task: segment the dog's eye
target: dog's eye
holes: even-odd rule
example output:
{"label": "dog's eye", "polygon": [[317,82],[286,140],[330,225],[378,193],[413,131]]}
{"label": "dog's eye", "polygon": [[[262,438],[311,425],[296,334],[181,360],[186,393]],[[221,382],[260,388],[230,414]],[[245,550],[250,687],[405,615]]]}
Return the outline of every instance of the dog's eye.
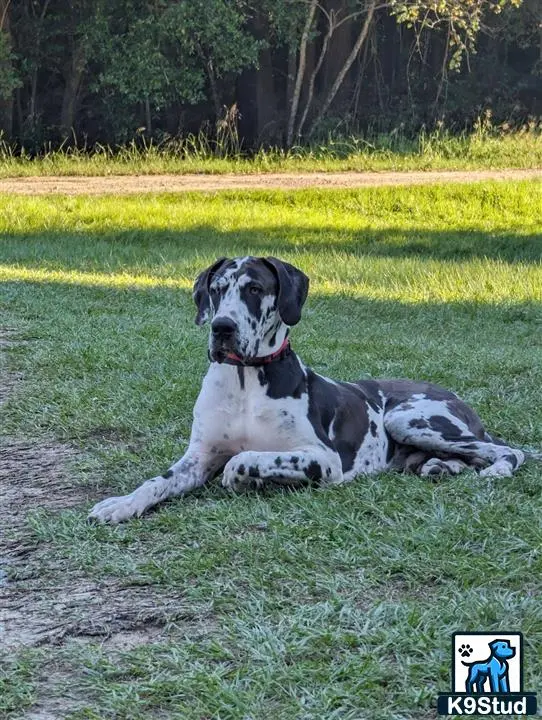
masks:
{"label": "dog's eye", "polygon": [[250,285],[249,288],[249,293],[253,295],[256,295],[261,293],[262,289],[260,286],[256,285]]}

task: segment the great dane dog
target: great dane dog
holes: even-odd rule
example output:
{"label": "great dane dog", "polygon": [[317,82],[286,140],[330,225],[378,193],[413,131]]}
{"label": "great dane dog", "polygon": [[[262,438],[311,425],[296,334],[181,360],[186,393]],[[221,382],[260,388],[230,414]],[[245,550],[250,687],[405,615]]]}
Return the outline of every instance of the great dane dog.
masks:
{"label": "great dane dog", "polygon": [[272,257],[246,257],[232,259],[221,258],[198,276],[194,288],[198,326],[211,319],[209,346],[210,365],[194,409],[191,438],[185,455],[162,475],[148,480],[128,495],[106,499],[94,506],[89,517],[97,521],[116,523],[142,515],[146,510],[170,497],[183,495],[223,471],[222,486],[235,490],[272,483],[298,485],[306,483],[328,485],[351,481],[355,476],[393,469],[416,473],[422,476],[454,475],[470,467],[479,470],[481,476],[510,476],[525,461],[525,454],[488,435],[476,413],[451,391],[430,383],[405,380],[363,380],[356,382],[337,382],[308,369],[290,347],[289,329],[299,322],[310,280],[298,268]]}

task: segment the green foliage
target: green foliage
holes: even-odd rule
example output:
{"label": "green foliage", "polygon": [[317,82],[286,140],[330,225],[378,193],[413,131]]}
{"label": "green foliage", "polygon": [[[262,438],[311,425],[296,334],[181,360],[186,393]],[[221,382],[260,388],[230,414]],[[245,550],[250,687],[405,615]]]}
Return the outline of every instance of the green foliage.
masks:
{"label": "green foliage", "polygon": [[[539,0],[490,0],[389,0],[371,17],[368,48],[355,45],[369,7],[368,0],[322,0],[316,4],[302,0],[196,0],[21,0],[8,3],[0,39],[0,100],[7,100],[0,109],[0,128],[9,139],[33,152],[42,151],[45,143],[111,144],[131,141],[143,127],[146,138],[159,139],[204,131],[217,141],[225,107],[236,106],[235,145],[280,144],[288,131],[297,75],[303,53],[305,70],[298,89],[297,124],[303,116],[303,133],[298,124],[294,134],[305,140],[311,129],[354,132],[377,126],[379,130],[407,128],[413,133],[442,119],[462,130],[489,106],[501,121],[523,122],[542,113],[542,97],[537,83],[540,71]],[[340,69],[354,48],[358,56],[342,77]],[[301,39],[305,31],[305,49],[301,53]],[[338,76],[340,88],[332,89]],[[459,71],[448,75],[449,67]]]}
{"label": "green foliage", "polygon": [[13,61],[15,57],[11,49],[9,41],[6,33],[0,30],[0,99],[6,99],[10,97],[14,89],[21,85],[21,81],[19,76],[14,67]]}
{"label": "green foliage", "polygon": [[206,77],[210,69],[218,79],[228,72],[237,72],[257,62],[258,43],[243,28],[245,18],[240,4],[216,0],[197,2],[183,1],[163,3],[143,17],[139,16],[128,23],[124,34],[110,34],[108,46],[102,56],[104,68],[94,86],[97,91],[104,90],[119,94],[132,103],[149,100],[157,111],[168,102],[195,104],[206,99]]}
{"label": "green foliage", "polygon": [[263,0],[262,5],[273,38],[279,46],[284,46],[295,51],[298,47],[304,22],[306,17],[308,3],[303,0]]}
{"label": "green foliage", "polygon": [[521,5],[522,0],[390,0],[390,6],[398,21],[406,24],[411,27],[426,28],[432,29],[444,26],[447,33],[447,48],[449,48],[449,65],[451,69],[460,70],[461,61],[465,51],[474,51],[476,46],[476,40],[481,27],[482,18],[490,13],[499,14],[507,7],[512,6],[516,8]]}
{"label": "green foliage", "polygon": [[184,58],[177,57],[178,63],[162,50],[163,40],[159,24],[151,17],[136,20],[125,34],[112,38],[104,63],[105,67],[94,86],[96,91],[104,90],[113,102],[117,93],[130,103],[137,103],[148,99],[157,110],[176,98],[182,102],[193,104],[204,99],[204,76],[203,69],[196,66],[189,54]]}
{"label": "green foliage", "polygon": [[229,1],[225,0],[184,0],[180,2],[172,2],[163,13],[160,24],[168,38],[177,42],[187,55],[200,58],[212,62],[214,74],[220,78],[227,72],[239,73],[243,68],[256,64],[260,45],[244,27],[252,12],[251,5],[244,0]]}

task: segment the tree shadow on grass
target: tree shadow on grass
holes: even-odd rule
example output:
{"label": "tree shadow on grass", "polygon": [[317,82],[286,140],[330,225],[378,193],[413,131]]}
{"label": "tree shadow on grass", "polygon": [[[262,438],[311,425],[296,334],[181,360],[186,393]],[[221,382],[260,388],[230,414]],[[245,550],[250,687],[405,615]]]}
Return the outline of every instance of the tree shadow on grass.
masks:
{"label": "tree shadow on grass", "polygon": [[204,225],[181,230],[114,230],[100,233],[84,232],[7,233],[3,235],[3,262],[20,264],[30,267],[52,267],[72,270],[109,272],[157,267],[182,269],[191,274],[210,259],[222,255],[292,255],[333,252],[362,257],[403,258],[458,262],[467,262],[478,258],[497,260],[506,263],[540,263],[542,259],[542,233],[522,234],[510,232],[486,232],[482,230],[448,231],[419,229],[401,230],[390,228],[376,230],[350,231],[332,226],[315,229],[288,225],[270,227],[263,231],[259,228],[246,228],[226,232],[211,225]]}

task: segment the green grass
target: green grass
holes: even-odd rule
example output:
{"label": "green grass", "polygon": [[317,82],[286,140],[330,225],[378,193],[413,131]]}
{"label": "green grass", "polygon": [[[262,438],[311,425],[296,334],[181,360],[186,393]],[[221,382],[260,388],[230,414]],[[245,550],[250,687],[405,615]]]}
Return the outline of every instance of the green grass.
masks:
{"label": "green grass", "polygon": [[353,136],[339,139],[329,138],[324,142],[306,147],[296,147],[288,151],[273,149],[259,151],[252,157],[247,157],[240,152],[227,152],[203,136],[156,145],[150,142],[139,145],[135,144],[113,149],[99,146],[90,152],[78,149],[46,150],[35,160],[25,153],[17,154],[6,144],[0,144],[0,177],[43,175],[118,175],[176,173],[204,173],[208,174],[277,172],[356,171],[459,170],[517,168],[542,168],[542,128],[532,124],[517,132],[495,127],[482,120],[472,132],[454,135],[442,129],[429,133],[422,132],[416,139],[406,138],[400,131],[386,135]]}
{"label": "green grass", "polygon": [[[194,326],[190,289],[195,273],[220,254],[276,254],[302,267],[311,276],[311,292],[302,323],[292,331],[294,347],[308,364],[327,375],[353,379],[364,375],[427,378],[456,390],[477,408],[490,430],[519,445],[542,447],[542,183],[527,182],[465,186],[338,191],[268,192],[85,198],[2,197],[2,324],[16,329],[24,343],[12,347],[8,362],[26,378],[3,409],[4,432],[28,439],[54,438],[82,449],[73,485],[91,486],[95,499],[125,491],[168,466],[186,448],[192,408],[206,364],[206,333]],[[178,596],[182,617],[173,617],[159,643],[115,652],[97,642],[65,641],[61,646],[19,652],[2,667],[0,709],[14,717],[39,696],[44,677],[63,668],[66,686],[83,703],[72,718],[278,718],[417,719],[434,716],[436,692],[448,689],[450,633],[456,630],[521,629],[526,641],[525,688],[538,690],[542,681],[541,466],[531,462],[512,479],[481,480],[470,473],[435,485],[421,478],[386,474],[333,489],[231,496],[216,483],[141,519],[116,528],[86,525],[84,508],[58,513],[44,510],[32,515],[27,535],[50,560],[42,572],[51,586],[69,572]]]}

